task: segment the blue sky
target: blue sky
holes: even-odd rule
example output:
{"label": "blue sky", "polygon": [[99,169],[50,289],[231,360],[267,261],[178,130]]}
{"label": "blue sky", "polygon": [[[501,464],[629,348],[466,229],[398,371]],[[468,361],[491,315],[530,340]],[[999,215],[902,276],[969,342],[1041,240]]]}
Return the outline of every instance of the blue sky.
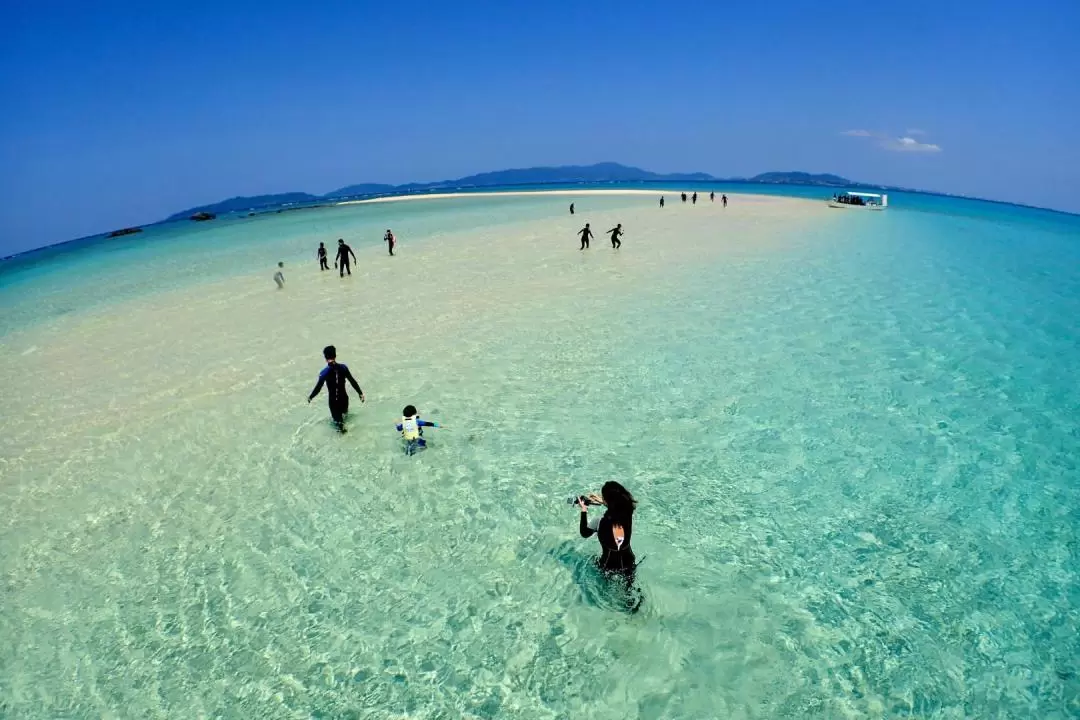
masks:
{"label": "blue sky", "polygon": [[775,170],[833,172],[856,179],[1080,210],[1080,1],[848,3],[774,1],[769,3],[483,2],[133,3],[5,2],[0,33],[0,254],[163,218],[174,211],[234,196],[298,190],[319,193],[352,183],[437,180],[508,167],[617,161],[659,171],[703,171],[726,177]]}

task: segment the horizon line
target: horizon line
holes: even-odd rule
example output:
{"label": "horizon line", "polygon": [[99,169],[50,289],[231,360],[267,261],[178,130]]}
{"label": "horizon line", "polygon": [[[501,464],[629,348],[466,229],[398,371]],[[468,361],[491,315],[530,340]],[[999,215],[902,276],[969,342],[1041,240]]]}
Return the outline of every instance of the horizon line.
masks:
{"label": "horizon line", "polygon": [[[474,189],[486,189],[489,195],[505,194],[498,189],[528,186],[580,185],[585,186],[612,185],[623,183],[658,184],[669,182],[683,182],[703,184],[744,184],[774,187],[831,188],[846,187],[837,185],[758,181],[747,178],[735,178],[723,179],[712,176],[712,180],[671,181],[667,180],[615,180],[561,181],[526,183],[513,183],[494,185],[445,185],[395,193],[370,193],[329,199],[326,195],[314,196],[317,200],[308,204],[296,204],[266,205],[256,211],[256,215],[267,214],[270,208],[295,205],[295,209],[316,209],[320,207],[335,207],[347,204],[354,204],[381,198],[396,198]],[[881,189],[897,192],[958,199],[1042,211],[1073,217],[1080,217],[1080,212],[1076,212],[1029,204],[942,192],[851,181],[849,185],[856,188]],[[108,239],[106,235],[117,230],[108,230],[36,247],[0,257],[0,264],[31,254],[94,238]],[[139,229],[184,222],[191,222],[190,218],[171,218],[130,226]],[[771,171],[757,175],[792,173],[800,173],[810,175],[824,175],[833,173],[813,173],[802,171]],[[405,183],[393,187],[398,188],[423,183]],[[703,173],[666,173],[672,175],[709,174]],[[537,195],[558,191],[536,190]],[[530,168],[511,168],[507,171],[534,169]],[[534,166],[538,168],[563,167],[569,166]],[[456,196],[466,196],[474,193],[462,192]],[[229,211],[226,216],[244,211]],[[276,195],[289,193],[267,193],[267,195]],[[740,193],[747,195],[753,195],[758,193]],[[435,186],[439,183],[430,183]]]}

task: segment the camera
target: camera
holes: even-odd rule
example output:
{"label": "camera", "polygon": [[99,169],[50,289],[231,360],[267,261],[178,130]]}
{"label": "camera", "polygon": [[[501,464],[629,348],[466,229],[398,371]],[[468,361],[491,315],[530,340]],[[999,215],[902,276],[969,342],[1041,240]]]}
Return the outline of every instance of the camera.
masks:
{"label": "camera", "polygon": [[584,496],[573,497],[567,498],[567,504],[575,505],[581,502],[588,506],[595,506],[601,504],[596,502],[588,497]]}

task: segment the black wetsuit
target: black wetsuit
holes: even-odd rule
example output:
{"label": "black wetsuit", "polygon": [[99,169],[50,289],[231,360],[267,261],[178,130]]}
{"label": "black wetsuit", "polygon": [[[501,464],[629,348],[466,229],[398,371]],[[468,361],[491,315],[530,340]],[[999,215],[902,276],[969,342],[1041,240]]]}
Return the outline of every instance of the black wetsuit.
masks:
{"label": "black wetsuit", "polygon": [[353,259],[355,259],[355,255],[347,244],[342,244],[338,246],[338,250],[336,258],[336,264],[338,264],[340,276],[344,276],[347,271],[350,276],[351,272],[349,256],[352,255]]}
{"label": "black wetsuit", "polygon": [[[587,513],[583,511],[580,515],[580,533],[583,538],[588,538],[597,533],[602,550],[601,556],[597,559],[597,563],[602,570],[609,572],[616,572],[625,576],[631,585],[636,567],[636,559],[631,547],[632,525],[632,517],[616,523],[607,512],[601,519],[596,530],[589,527]],[[614,524],[622,525],[624,533],[624,539],[621,550],[615,540],[613,529]]]}
{"label": "black wetsuit", "polygon": [[327,252],[324,246],[320,246],[317,253],[320,265],[320,270],[325,270],[329,269],[327,256]]}
{"label": "black wetsuit", "polygon": [[584,228],[578,233],[581,237],[581,250],[589,248],[589,242],[593,235],[591,229],[587,228]]}
{"label": "black wetsuit", "polygon": [[[619,578],[624,584],[626,610],[631,613],[636,613],[640,608],[644,599],[640,589],[635,586],[637,560],[631,547],[632,527],[632,515],[617,520],[607,511],[600,519],[595,530],[589,524],[587,513],[583,510],[580,514],[580,535],[586,539],[596,533],[601,546],[601,554],[596,560],[596,564],[609,579]],[[615,540],[614,525],[621,525],[623,530],[623,540],[621,547]]]}
{"label": "black wetsuit", "polygon": [[348,412],[349,400],[346,390],[346,380],[350,383],[359,395],[363,395],[362,391],[357,382],[345,364],[335,362],[326,366],[320,373],[317,384],[309,396],[309,401],[318,395],[325,383],[327,387],[330,413],[335,423],[341,426],[344,420],[344,415]]}
{"label": "black wetsuit", "polygon": [[611,236],[611,240],[613,249],[621,248],[621,242],[620,238],[623,232],[620,228],[614,228],[607,233]]}

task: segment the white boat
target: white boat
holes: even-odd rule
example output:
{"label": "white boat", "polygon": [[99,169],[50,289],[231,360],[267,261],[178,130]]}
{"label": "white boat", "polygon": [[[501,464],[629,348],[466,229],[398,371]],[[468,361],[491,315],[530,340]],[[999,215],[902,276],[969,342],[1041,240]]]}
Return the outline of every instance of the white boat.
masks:
{"label": "white boat", "polygon": [[888,207],[888,196],[884,194],[856,192],[846,192],[835,195],[827,204],[832,208],[848,209],[883,210]]}

